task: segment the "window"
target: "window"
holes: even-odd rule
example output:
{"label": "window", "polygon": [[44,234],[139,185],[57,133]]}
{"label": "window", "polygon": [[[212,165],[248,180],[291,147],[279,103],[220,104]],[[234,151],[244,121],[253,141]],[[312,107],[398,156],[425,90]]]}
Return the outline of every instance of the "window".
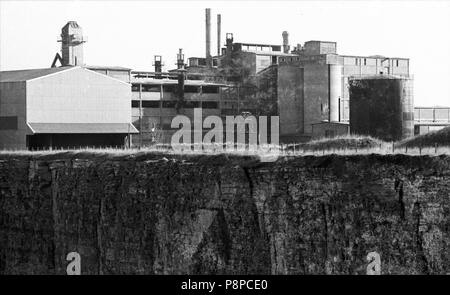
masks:
{"label": "window", "polygon": [[16,116],[3,116],[5,117],[0,117],[0,130],[17,130],[18,128],[18,117]]}
{"label": "window", "polygon": [[162,103],[162,107],[165,108],[175,108],[176,104],[176,101],[163,101]]}
{"label": "window", "polygon": [[366,66],[367,65],[367,61],[365,57],[364,59],[364,65]]}
{"label": "window", "polygon": [[134,108],[139,108],[140,106],[140,102],[137,100],[132,100],[131,103],[131,107]]}
{"label": "window", "polygon": [[142,91],[145,92],[160,92],[160,86],[158,85],[142,85]]}
{"label": "window", "polygon": [[178,86],[174,85],[164,85],[163,87],[163,91],[169,93],[175,93],[176,91],[176,87]]}
{"label": "window", "polygon": [[132,87],[132,92],[139,92],[140,90],[140,85],[138,84],[133,84]]}
{"label": "window", "polygon": [[202,93],[219,93],[219,87],[217,86],[202,86]]}
{"label": "window", "polygon": [[199,87],[197,86],[184,86],[184,89],[185,93],[198,93],[199,91]]}
{"label": "window", "polygon": [[358,58],[355,58],[355,65],[358,65]]}
{"label": "window", "polygon": [[414,112],[403,112],[402,116],[404,121],[410,121],[414,120]]}
{"label": "window", "polygon": [[209,109],[214,109],[218,108],[218,102],[214,101],[203,101],[202,104],[202,108]]}
{"label": "window", "polygon": [[396,60],[396,67],[399,67],[399,60]]}
{"label": "window", "polygon": [[147,108],[159,108],[160,104],[159,101],[142,101],[142,107]]}
{"label": "window", "polygon": [[184,108],[199,108],[200,106],[200,102],[198,101],[184,101],[184,105],[183,103]]}

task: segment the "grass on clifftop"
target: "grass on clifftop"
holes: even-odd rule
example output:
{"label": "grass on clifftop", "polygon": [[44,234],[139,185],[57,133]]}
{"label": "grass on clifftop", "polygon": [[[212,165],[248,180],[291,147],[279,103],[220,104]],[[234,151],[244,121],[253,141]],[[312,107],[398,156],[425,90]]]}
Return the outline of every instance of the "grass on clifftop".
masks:
{"label": "grass on clifftop", "polygon": [[[366,154],[380,154],[384,155],[391,154],[424,155],[440,155],[445,154],[450,155],[450,145],[432,144],[420,146],[412,146],[401,143],[394,144],[382,141],[378,139],[366,136],[361,136],[349,135],[332,138],[325,138],[304,143],[293,144],[277,146],[266,146],[265,151],[255,146],[243,151],[235,150],[217,150],[217,146],[210,146],[202,151],[186,150],[182,152],[173,151],[168,145],[160,145],[138,149],[134,148],[129,149],[111,148],[100,149],[96,148],[87,148],[63,150],[52,150],[30,151],[19,150],[17,151],[0,151],[0,155],[25,156],[52,156],[56,155],[60,156],[81,157],[85,158],[92,157],[124,157],[131,156],[136,157],[143,154],[180,155],[215,155],[224,154],[234,156],[256,156],[262,158],[270,158],[288,156],[303,156],[310,155],[317,156],[333,154],[343,155]],[[421,136],[410,139],[404,142],[414,142],[421,138],[425,138],[425,136]],[[443,131],[448,135],[449,128]],[[433,136],[443,133],[438,131]]]}
{"label": "grass on clifftop", "polygon": [[[364,136],[349,135],[345,136],[340,136],[332,138],[324,138],[308,142],[295,145],[296,149],[298,148],[306,150],[318,151],[327,150],[354,150],[361,149],[380,148],[386,143],[380,140],[369,136]],[[290,144],[289,147],[293,147]]]}
{"label": "grass on clifftop", "polygon": [[405,147],[426,147],[443,146],[450,147],[450,126],[440,130],[431,132],[421,135],[410,138],[403,141],[398,144],[398,146]]}

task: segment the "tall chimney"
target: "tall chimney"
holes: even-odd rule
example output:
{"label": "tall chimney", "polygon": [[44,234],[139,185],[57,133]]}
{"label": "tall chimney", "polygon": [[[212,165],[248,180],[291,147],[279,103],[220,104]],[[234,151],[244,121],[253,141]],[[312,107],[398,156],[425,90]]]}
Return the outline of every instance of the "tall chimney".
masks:
{"label": "tall chimney", "polygon": [[221,54],[221,14],[218,14],[217,17],[217,55],[220,56]]}
{"label": "tall chimney", "polygon": [[211,66],[211,55],[210,50],[211,46],[210,33],[211,28],[210,15],[211,10],[210,8],[206,8],[205,12],[206,16],[206,56],[207,66]]}
{"label": "tall chimney", "polygon": [[231,33],[226,33],[226,52],[227,56],[230,56],[232,50],[233,44],[233,34]]}
{"label": "tall chimney", "polygon": [[289,53],[289,46],[288,33],[287,31],[283,31],[282,35],[283,39],[283,52],[285,53]]}
{"label": "tall chimney", "polygon": [[156,73],[155,78],[161,78],[162,66],[163,66],[162,61],[162,56],[158,55],[155,55],[154,58],[154,63],[153,63],[155,71],[157,74]]}
{"label": "tall chimney", "polygon": [[179,52],[177,55],[177,69],[184,69],[184,55],[181,48],[180,47]]}

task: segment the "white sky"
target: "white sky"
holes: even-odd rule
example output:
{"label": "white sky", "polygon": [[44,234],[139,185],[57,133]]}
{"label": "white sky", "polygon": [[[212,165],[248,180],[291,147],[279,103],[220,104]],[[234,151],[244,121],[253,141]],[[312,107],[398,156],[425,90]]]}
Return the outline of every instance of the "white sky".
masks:
{"label": "white sky", "polygon": [[406,57],[411,59],[411,71],[415,79],[415,106],[450,105],[450,1],[313,1],[182,1],[134,1],[2,1],[0,3],[0,70],[8,70],[49,67],[60,46],[56,41],[62,27],[68,20],[76,20],[88,38],[84,48],[85,63],[91,65],[113,65],[129,67],[138,70],[152,70],[153,54],[163,55],[164,69],[175,68],[177,48],[183,48],[186,56],[205,56],[205,13],[204,8],[212,8],[211,52],[216,55],[216,13],[222,14],[222,44],[225,43],[225,32],[233,32],[235,42],[248,42],[278,44],[282,43],[281,31],[288,30],[290,44],[295,45],[310,40],[337,41],[338,54],[361,55],[371,55],[378,54],[393,57]]}

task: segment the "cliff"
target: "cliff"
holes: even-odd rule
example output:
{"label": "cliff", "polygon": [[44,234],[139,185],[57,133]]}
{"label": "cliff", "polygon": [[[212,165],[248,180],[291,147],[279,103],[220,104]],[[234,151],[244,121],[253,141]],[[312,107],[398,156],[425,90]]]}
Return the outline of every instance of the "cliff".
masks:
{"label": "cliff", "polygon": [[81,257],[81,274],[366,274],[368,252],[376,251],[381,257],[381,273],[386,274],[444,274],[450,271],[450,156],[438,157],[394,155],[314,156],[282,158],[275,162],[264,163],[253,157],[217,155],[179,156],[154,153],[123,156],[97,155],[86,153],[57,153],[45,156],[0,154],[0,274],[66,274],[68,252],[78,252]]}

